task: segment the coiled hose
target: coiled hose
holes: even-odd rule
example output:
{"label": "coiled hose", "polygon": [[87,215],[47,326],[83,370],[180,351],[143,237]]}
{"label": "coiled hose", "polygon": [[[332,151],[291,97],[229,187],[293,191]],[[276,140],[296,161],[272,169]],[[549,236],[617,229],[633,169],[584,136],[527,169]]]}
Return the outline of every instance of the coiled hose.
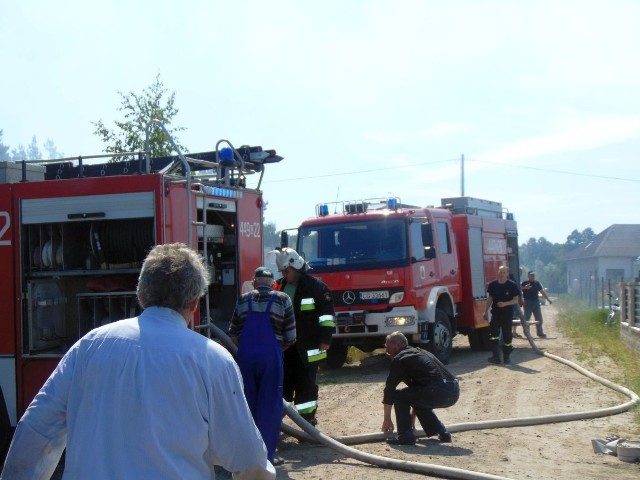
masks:
{"label": "coiled hose", "polygon": [[[297,430],[286,424],[282,423],[282,432],[302,441],[319,443],[353,459],[383,468],[453,479],[474,480],[508,480],[508,478],[484,473],[431,464],[400,460],[367,453],[347,446],[352,445],[385,441],[387,435],[382,432],[332,438],[319,431],[298,414],[296,410],[283,400],[285,412],[303,431]],[[640,399],[636,393],[599,376],[570,361],[538,349],[531,335],[528,326],[523,323],[523,330],[533,350],[538,354],[564,364],[611,389],[628,396],[630,400],[617,406],[572,413],[463,423],[447,425],[447,430],[452,433],[476,430],[516,427],[565,422],[609,416],[625,412],[632,408]],[[210,323],[210,328],[215,335],[234,354],[238,349],[224,331]],[[425,436],[424,430],[417,430],[417,436]]]}

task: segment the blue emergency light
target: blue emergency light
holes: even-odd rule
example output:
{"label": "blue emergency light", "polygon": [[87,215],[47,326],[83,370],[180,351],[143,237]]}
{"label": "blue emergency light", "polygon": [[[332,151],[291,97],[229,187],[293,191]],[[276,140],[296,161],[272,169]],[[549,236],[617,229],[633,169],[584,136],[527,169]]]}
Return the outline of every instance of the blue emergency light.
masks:
{"label": "blue emergency light", "polygon": [[220,165],[223,166],[227,167],[235,165],[234,164],[234,154],[233,149],[232,149],[228,147],[225,147],[220,150],[219,156],[220,158]]}
{"label": "blue emergency light", "polygon": [[398,206],[398,199],[396,198],[388,198],[387,201],[387,208],[393,210],[397,210]]}
{"label": "blue emergency light", "polygon": [[319,216],[327,216],[329,213],[329,209],[327,204],[321,204],[319,207]]}

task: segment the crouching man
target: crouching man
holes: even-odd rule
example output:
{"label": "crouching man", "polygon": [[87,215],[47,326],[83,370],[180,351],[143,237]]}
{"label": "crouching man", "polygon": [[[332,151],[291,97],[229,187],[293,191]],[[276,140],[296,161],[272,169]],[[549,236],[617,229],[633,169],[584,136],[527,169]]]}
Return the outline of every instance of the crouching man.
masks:
{"label": "crouching man", "polygon": [[[458,401],[460,392],[458,381],[434,355],[418,348],[408,346],[407,338],[400,332],[395,332],[388,335],[385,343],[387,354],[392,357],[389,374],[386,381],[383,398],[384,409],[383,432],[393,432],[394,424],[391,418],[391,408],[395,410],[398,435],[394,438],[387,439],[388,444],[414,445],[416,441],[413,426],[412,409],[427,437],[438,435],[440,442],[451,442],[451,436],[444,425],[433,412],[433,408],[444,408],[452,406]],[[397,389],[399,382],[404,382],[406,387]]]}

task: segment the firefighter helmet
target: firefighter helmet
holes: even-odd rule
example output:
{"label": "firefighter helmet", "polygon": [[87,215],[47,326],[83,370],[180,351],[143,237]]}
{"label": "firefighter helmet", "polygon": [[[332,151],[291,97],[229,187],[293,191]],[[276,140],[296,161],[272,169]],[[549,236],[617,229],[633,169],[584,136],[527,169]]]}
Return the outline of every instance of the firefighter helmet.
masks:
{"label": "firefighter helmet", "polygon": [[308,265],[300,255],[296,251],[292,249],[287,247],[280,250],[275,250],[275,259],[277,267],[280,272],[284,270],[288,267],[291,267],[297,270],[305,270]]}

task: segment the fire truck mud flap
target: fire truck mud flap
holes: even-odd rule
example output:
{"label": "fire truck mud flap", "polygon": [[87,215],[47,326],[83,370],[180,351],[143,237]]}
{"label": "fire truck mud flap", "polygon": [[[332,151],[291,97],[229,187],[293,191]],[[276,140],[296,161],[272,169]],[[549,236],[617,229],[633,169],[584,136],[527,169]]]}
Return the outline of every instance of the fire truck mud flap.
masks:
{"label": "fire truck mud flap", "polygon": [[450,360],[452,353],[452,340],[453,338],[451,324],[449,317],[445,311],[437,308],[433,328],[433,332],[429,343],[426,348],[437,357],[441,361],[446,364]]}

